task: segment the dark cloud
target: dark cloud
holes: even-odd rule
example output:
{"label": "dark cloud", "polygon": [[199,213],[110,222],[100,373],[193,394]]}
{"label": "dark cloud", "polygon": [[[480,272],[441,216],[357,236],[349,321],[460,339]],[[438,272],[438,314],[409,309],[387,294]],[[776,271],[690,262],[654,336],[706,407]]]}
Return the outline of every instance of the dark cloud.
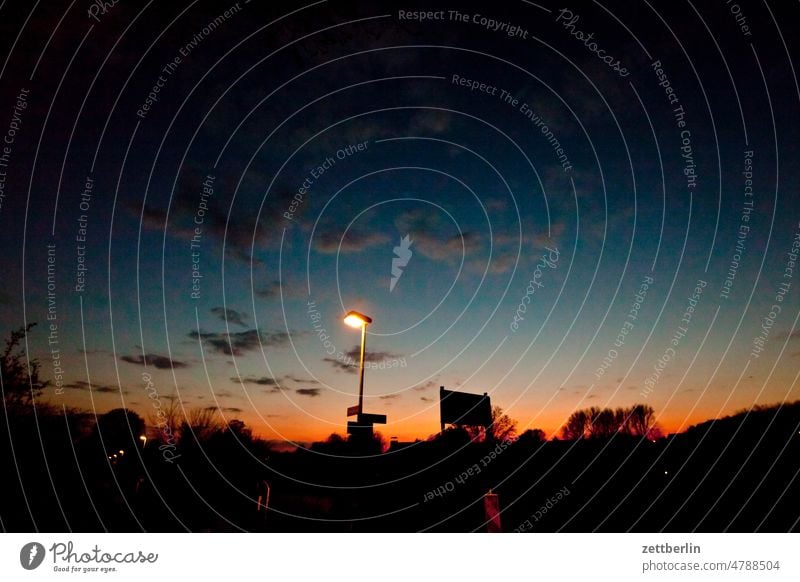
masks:
{"label": "dark cloud", "polygon": [[273,299],[281,296],[285,299],[293,299],[306,297],[308,294],[308,288],[303,284],[292,282],[285,279],[283,280],[272,280],[261,286],[255,291],[256,295],[265,299]]}
{"label": "dark cloud", "polygon": [[294,381],[292,382],[307,384],[319,384],[319,381],[311,379],[306,379],[297,377],[290,375],[286,375],[288,376],[284,376],[284,379]]}
{"label": "dark cloud", "polygon": [[264,386],[274,386],[278,384],[278,381],[273,378],[268,377],[264,376],[262,377],[246,376],[241,378],[235,377],[230,377],[231,381],[238,383],[245,384],[252,384]]}
{"label": "dark cloud", "polygon": [[243,409],[236,407],[227,407],[207,406],[203,410],[211,412],[216,412],[218,411],[223,413],[227,412],[228,413],[237,414],[243,412]]}
{"label": "dark cloud", "polygon": [[[334,369],[354,374],[358,372],[360,357],[360,346],[356,345],[344,354],[345,357],[341,359],[335,358],[323,358],[323,361],[330,364]],[[398,360],[403,355],[385,351],[368,351],[365,355],[365,364],[377,364],[389,360]]]}
{"label": "dark cloud", "polygon": [[254,328],[245,331],[232,333],[222,332],[198,332],[194,330],[189,333],[189,337],[193,339],[201,339],[210,346],[212,350],[218,353],[228,355],[241,355],[246,352],[258,349],[260,345],[267,347],[278,347],[286,345],[289,339],[289,334],[285,332],[260,332]]}
{"label": "dark cloud", "polygon": [[379,396],[379,399],[384,400],[392,400],[397,399],[401,397],[401,394],[397,393],[393,394],[388,394]]}
{"label": "dark cloud", "polygon": [[[69,389],[98,392],[99,393],[120,393],[120,389],[115,386],[93,384],[93,385],[85,381],[79,380],[68,384],[64,384],[64,388]],[[122,389],[121,394],[129,394],[128,390]]]}
{"label": "dark cloud", "polygon": [[425,383],[421,385],[413,387],[413,390],[421,392],[436,387],[437,383],[435,380],[430,380]]}
{"label": "dark cloud", "polygon": [[296,393],[304,396],[315,397],[320,396],[321,388],[300,388],[295,390]]}
{"label": "dark cloud", "polygon": [[281,284],[279,280],[273,280],[265,284],[255,291],[256,295],[262,298],[269,299],[275,298],[280,296],[281,288]]}
{"label": "dark cloud", "polygon": [[333,368],[339,371],[343,371],[348,373],[355,374],[358,370],[358,366],[351,362],[347,362],[334,358],[329,358],[325,357],[327,358],[323,358],[323,362],[329,363]]}
{"label": "dark cloud", "polygon": [[76,349],[78,353],[90,355],[101,354],[106,354],[111,353],[107,350],[103,349],[90,349],[86,350],[80,347]]}
{"label": "dark cloud", "polygon": [[221,307],[215,307],[210,310],[212,314],[219,318],[220,320],[244,327],[248,327],[245,322],[246,316],[244,313],[232,309]]}
{"label": "dark cloud", "polygon": [[341,252],[345,253],[362,251],[369,247],[385,243],[389,240],[388,236],[379,232],[370,232],[348,231],[344,237],[335,231],[324,231],[315,237],[314,244],[314,248],[318,251],[324,253],[332,253]]}
{"label": "dark cloud", "polygon": [[[397,354],[385,351],[367,351],[365,354],[365,362],[375,363],[402,357],[402,354]],[[357,367],[360,359],[360,345],[355,345],[352,349],[345,353]]]}
{"label": "dark cloud", "polygon": [[169,357],[155,354],[147,354],[145,355],[137,355],[133,356],[125,355],[119,357],[122,361],[134,364],[146,366],[152,366],[158,369],[184,368],[189,367],[187,363],[182,361],[170,359]]}
{"label": "dark cloud", "polygon": [[289,389],[280,383],[290,378],[285,376],[281,379],[277,379],[264,376],[260,377],[250,376],[245,376],[241,378],[231,377],[231,381],[243,384],[252,384],[260,386],[267,386],[271,388],[263,390],[263,393],[268,394],[276,394]]}
{"label": "dark cloud", "polygon": [[427,397],[425,396],[421,396],[420,399],[421,401],[426,402],[433,402],[434,400],[434,398]]}
{"label": "dark cloud", "polygon": [[[214,196],[209,200],[203,221],[204,232],[225,243],[226,250],[231,256],[248,264],[263,262],[252,252],[277,247],[282,231],[274,227],[274,219],[285,211],[295,193],[285,188],[272,191],[263,201],[263,206],[259,214],[258,207],[248,206],[248,200],[256,199],[244,195],[240,196],[241,203],[228,214],[229,206]],[[169,235],[181,238],[190,238],[194,233],[194,217],[197,210],[199,194],[202,190],[205,177],[202,171],[187,166],[179,179],[169,210],[169,223],[166,222],[167,207],[151,202],[143,207],[139,201],[128,201],[123,204],[128,213],[140,221],[143,227],[150,230],[164,231],[165,227]],[[242,191],[252,191],[270,180],[254,169],[246,174]],[[215,192],[223,187],[222,179],[216,179],[213,184]]]}

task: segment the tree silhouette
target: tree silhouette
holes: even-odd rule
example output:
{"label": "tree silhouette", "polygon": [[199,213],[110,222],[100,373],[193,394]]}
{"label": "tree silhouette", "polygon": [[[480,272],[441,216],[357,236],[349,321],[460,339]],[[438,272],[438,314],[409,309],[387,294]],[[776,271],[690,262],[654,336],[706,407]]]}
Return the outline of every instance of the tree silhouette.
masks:
{"label": "tree silhouette", "polygon": [[582,438],[609,438],[618,434],[628,435],[637,437],[658,438],[661,434],[655,422],[655,410],[648,405],[637,404],[629,408],[619,408],[615,409],[594,407],[573,412],[561,430],[562,438],[566,440],[576,440]]}
{"label": "tree silhouette", "polygon": [[[213,407],[196,407],[189,410],[187,415],[181,424],[180,429],[180,441],[182,445],[190,444],[195,441],[202,443],[208,440],[213,435],[223,429],[224,426],[218,415],[219,408]],[[242,421],[232,421],[233,423]]]}
{"label": "tree silhouette", "polygon": [[638,404],[631,408],[628,415],[628,426],[632,435],[645,437],[652,436],[651,433],[656,427],[655,418],[655,412],[653,408],[648,405]]}
{"label": "tree silhouette", "polygon": [[[517,422],[509,416],[505,414],[500,406],[493,406],[491,412],[492,423],[489,428],[488,438],[497,441],[503,442],[515,439],[517,432]],[[487,439],[487,434],[484,427],[477,427],[465,426],[464,428],[473,441],[482,441]]]}
{"label": "tree silhouette", "polygon": [[562,438],[566,440],[575,440],[589,436],[588,430],[590,419],[585,410],[578,410],[571,414],[562,430]]}
{"label": "tree silhouette", "polygon": [[94,429],[94,436],[101,441],[105,450],[108,455],[118,454],[119,450],[130,452],[140,442],[139,437],[144,433],[145,423],[137,413],[125,408],[116,408],[100,416]]}
{"label": "tree silhouette", "polygon": [[6,341],[6,345],[0,357],[0,375],[2,379],[4,402],[7,408],[19,408],[30,404],[41,395],[42,391],[50,383],[39,378],[39,362],[35,359],[28,359],[21,342],[36,324],[31,322],[26,327],[22,327],[12,332]]}
{"label": "tree silhouette", "polygon": [[502,442],[512,440],[516,437],[517,429],[517,422],[503,412],[502,408],[495,405],[492,409],[492,416],[491,435],[493,439]]}
{"label": "tree silhouette", "polygon": [[543,430],[539,429],[527,429],[520,435],[518,441],[521,443],[533,444],[534,443],[542,443],[546,441],[546,434]]}

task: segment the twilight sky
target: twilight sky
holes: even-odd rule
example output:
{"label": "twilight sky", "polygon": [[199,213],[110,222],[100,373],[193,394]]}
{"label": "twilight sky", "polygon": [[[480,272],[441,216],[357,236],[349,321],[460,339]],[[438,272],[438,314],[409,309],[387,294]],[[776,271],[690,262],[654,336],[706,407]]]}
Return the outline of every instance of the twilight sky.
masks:
{"label": "twilight sky", "polygon": [[356,403],[359,332],[342,324],[343,313],[354,308],[374,318],[367,335],[366,410],[390,417],[380,432],[406,441],[438,431],[438,386],[491,395],[521,426],[555,433],[573,409],[650,403],[667,432],[744,408],[799,398],[800,338],[798,144],[799,91],[795,67],[797,6],[774,2],[461,2],[457,11],[439,2],[120,2],[101,11],[95,3],[3,3],[0,181],[0,321],[4,332],[37,321],[26,342],[50,384],[43,398],[54,404],[104,411],[125,405],[150,418],[155,404],[177,398],[184,408],[216,407],[224,419],[240,418],[265,438],[306,442],[345,430],[345,409]]}

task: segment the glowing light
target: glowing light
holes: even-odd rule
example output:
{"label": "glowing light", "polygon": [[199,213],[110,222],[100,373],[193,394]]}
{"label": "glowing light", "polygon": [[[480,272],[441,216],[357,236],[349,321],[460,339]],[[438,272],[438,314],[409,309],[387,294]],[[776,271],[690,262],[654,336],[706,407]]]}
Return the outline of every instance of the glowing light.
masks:
{"label": "glowing light", "polygon": [[372,323],[372,319],[365,315],[355,311],[351,311],[346,314],[344,319],[344,323],[350,326],[355,328],[359,328],[365,325]]}

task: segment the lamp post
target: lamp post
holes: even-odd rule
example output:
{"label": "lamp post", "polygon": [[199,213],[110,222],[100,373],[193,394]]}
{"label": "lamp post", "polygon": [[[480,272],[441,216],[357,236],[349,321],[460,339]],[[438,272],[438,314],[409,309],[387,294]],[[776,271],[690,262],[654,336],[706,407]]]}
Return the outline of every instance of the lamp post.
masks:
{"label": "lamp post", "polygon": [[358,398],[358,413],[360,416],[363,412],[364,373],[365,352],[366,334],[366,328],[368,324],[372,323],[372,319],[365,315],[355,311],[349,311],[344,318],[344,323],[355,328],[361,328],[360,363],[359,400]]}

